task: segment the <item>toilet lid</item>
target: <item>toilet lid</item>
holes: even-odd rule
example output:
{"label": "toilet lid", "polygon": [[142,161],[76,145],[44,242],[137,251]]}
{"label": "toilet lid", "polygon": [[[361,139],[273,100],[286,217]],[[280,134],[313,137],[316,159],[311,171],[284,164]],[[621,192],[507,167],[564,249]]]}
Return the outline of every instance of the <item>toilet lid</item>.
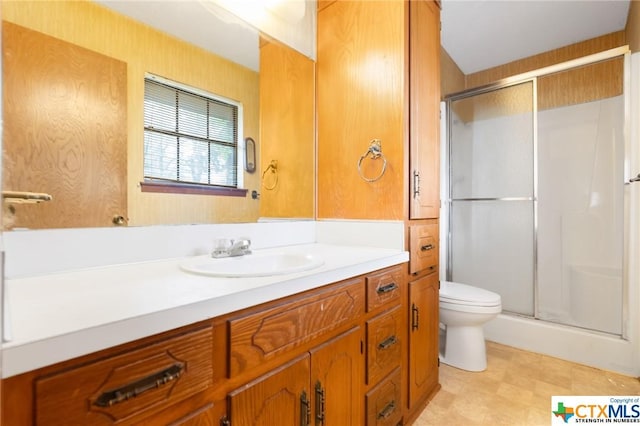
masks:
{"label": "toilet lid", "polygon": [[464,284],[446,281],[442,281],[439,293],[439,297],[442,302],[454,303],[477,306],[496,306],[501,304],[501,298],[499,294],[480,288]]}

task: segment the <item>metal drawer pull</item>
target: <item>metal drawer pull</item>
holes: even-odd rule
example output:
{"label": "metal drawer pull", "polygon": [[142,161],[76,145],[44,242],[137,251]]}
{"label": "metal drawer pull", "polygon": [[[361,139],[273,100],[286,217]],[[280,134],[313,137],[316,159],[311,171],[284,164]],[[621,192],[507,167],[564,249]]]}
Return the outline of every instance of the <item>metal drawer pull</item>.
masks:
{"label": "metal drawer pull", "polygon": [[303,390],[300,396],[300,426],[310,426],[311,405],[310,401],[307,397],[306,391]]}
{"label": "metal drawer pull", "polygon": [[315,420],[316,418],[315,425],[324,425],[325,415],[325,392],[320,381],[318,381],[315,386],[316,402],[316,413]]}
{"label": "metal drawer pull", "polygon": [[378,413],[377,418],[378,420],[382,419],[386,419],[391,416],[391,415],[395,410],[396,406],[395,401],[394,399],[387,404],[383,410]]}
{"label": "metal drawer pull", "polygon": [[184,363],[176,363],[170,367],[140,380],[113,390],[104,392],[93,404],[100,407],[109,407],[137,396],[149,390],[157,388],[179,378],[184,370]]}
{"label": "metal drawer pull", "polygon": [[396,344],[398,340],[396,336],[392,335],[386,339],[382,342],[378,344],[378,349],[383,350],[388,348]]}
{"label": "metal drawer pull", "polygon": [[414,304],[412,304],[411,311],[411,331],[417,330],[419,327],[419,311],[418,307]]}
{"label": "metal drawer pull", "polygon": [[394,282],[392,282],[392,283],[381,286],[376,289],[376,292],[379,294],[383,294],[388,293],[398,288],[398,285]]}
{"label": "metal drawer pull", "polygon": [[422,251],[426,251],[431,250],[435,247],[431,244],[429,244],[421,246],[420,250]]}

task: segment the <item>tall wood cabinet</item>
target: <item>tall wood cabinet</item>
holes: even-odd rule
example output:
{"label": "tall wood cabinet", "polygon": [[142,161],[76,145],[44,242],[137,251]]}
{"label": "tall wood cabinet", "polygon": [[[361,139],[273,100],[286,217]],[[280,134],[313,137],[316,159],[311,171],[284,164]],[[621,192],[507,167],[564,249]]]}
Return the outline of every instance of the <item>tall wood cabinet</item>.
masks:
{"label": "tall wood cabinet", "polygon": [[[405,295],[402,314],[406,320],[405,361],[401,367],[399,378],[403,393],[403,421],[406,425],[416,416],[438,389],[438,281],[440,137],[440,2],[429,0],[387,0],[383,1],[319,1],[318,24],[317,96],[318,171],[317,210],[319,219],[400,220],[406,224],[406,249],[410,251],[409,267],[405,272],[410,289]],[[365,155],[373,140],[380,142],[380,156]],[[421,318],[419,327],[411,328],[417,314]]]}
{"label": "tall wood cabinet", "polygon": [[409,183],[410,193],[410,219],[438,218],[440,206],[439,186],[440,160],[440,8],[434,1],[410,1],[410,94],[410,179]]}

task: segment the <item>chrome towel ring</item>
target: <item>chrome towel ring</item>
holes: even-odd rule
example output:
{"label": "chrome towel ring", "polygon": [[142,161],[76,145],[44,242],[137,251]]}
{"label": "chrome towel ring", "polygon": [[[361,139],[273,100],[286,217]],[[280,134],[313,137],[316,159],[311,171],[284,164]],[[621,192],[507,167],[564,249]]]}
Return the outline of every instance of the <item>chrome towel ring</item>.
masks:
{"label": "chrome towel ring", "polygon": [[[361,156],[358,162],[358,173],[362,179],[368,182],[374,182],[379,180],[384,174],[386,170],[387,162],[386,157],[382,154],[381,141],[380,139],[373,139],[370,143],[368,150]],[[373,160],[380,158],[382,158],[383,162],[382,168],[380,173],[378,176],[371,178],[365,177],[362,173],[361,167],[363,160],[369,156]]]}

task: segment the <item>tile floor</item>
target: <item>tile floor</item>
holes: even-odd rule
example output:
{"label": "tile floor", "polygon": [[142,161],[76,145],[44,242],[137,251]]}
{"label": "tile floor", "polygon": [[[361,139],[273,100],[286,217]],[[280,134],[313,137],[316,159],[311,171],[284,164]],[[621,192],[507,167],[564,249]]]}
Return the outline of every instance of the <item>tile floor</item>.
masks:
{"label": "tile floor", "polygon": [[505,425],[514,426],[547,426],[551,424],[551,395],[640,395],[640,379],[629,377],[494,343],[487,341],[487,370],[477,373],[464,371],[442,364],[440,368],[440,381],[442,388],[412,426],[442,425],[453,426]]}

